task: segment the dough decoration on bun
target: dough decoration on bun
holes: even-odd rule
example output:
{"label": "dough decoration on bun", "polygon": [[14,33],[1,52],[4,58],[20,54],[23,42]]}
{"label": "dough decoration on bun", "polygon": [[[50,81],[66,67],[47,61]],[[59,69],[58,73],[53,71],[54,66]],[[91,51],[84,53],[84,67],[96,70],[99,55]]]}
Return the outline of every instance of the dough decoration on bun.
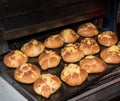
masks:
{"label": "dough decoration on bun", "polygon": [[120,63],[120,47],[116,45],[112,45],[114,46],[111,46],[102,50],[100,54],[100,57],[107,63],[113,64],[117,64]]}
{"label": "dough decoration on bun", "polygon": [[42,74],[34,83],[34,87],[33,85],[34,90],[37,94],[42,96],[46,98],[49,98],[51,95],[52,94],[56,92],[61,86],[61,82],[62,83],[60,79],[55,75],[48,73],[46,74]]}
{"label": "dough decoration on bun", "polygon": [[16,68],[20,65],[27,62],[28,61],[28,57],[25,55],[27,54],[25,54],[19,50],[13,50],[11,51],[7,54],[5,55],[3,61],[6,66],[10,68]]}
{"label": "dough decoration on bun", "polygon": [[67,46],[66,46],[62,49],[61,50],[61,55],[64,61],[67,62],[77,62],[82,58],[84,57],[84,54],[82,50],[80,50],[78,45],[76,44],[67,44]]}
{"label": "dough decoration on bun", "polygon": [[101,45],[106,46],[110,46],[114,45],[118,42],[118,38],[116,34],[114,32],[110,31],[106,31],[102,32],[102,33],[98,35],[98,41]]}
{"label": "dough decoration on bun", "polygon": [[39,65],[40,64],[42,70],[47,70],[49,68],[53,68],[57,66],[58,65],[59,65],[61,58],[55,51],[51,50],[46,50],[39,56],[38,61]]}
{"label": "dough decoration on bun", "polygon": [[85,54],[86,55],[90,55],[98,53],[100,50],[100,48],[98,44],[94,38],[86,38],[82,40],[81,41],[79,45],[79,47]]}
{"label": "dough decoration on bun", "polygon": [[80,25],[77,30],[77,32],[80,36],[87,37],[92,37],[96,35],[98,35],[98,33],[99,33],[97,28],[94,24],[90,23],[85,23],[81,25]]}
{"label": "dough decoration on bun", "polygon": [[63,38],[65,43],[72,43],[76,42],[76,41],[79,37],[79,35],[72,29],[68,29],[70,28],[66,29],[65,29],[60,32],[60,34]]}
{"label": "dough decoration on bun", "polygon": [[71,64],[73,63],[69,64],[65,65],[65,66],[61,73],[61,79],[67,84],[71,86],[79,86],[80,85],[87,79],[88,75],[87,71],[85,69],[81,69],[79,68],[81,67],[76,64]]}
{"label": "dough decoration on bun", "polygon": [[106,66],[105,62],[101,59],[95,56],[91,55],[90,55],[88,56],[87,56],[79,62],[80,68],[84,69],[89,73],[100,73],[106,70]]}
{"label": "dough decoration on bun", "polygon": [[61,35],[60,37],[60,34],[55,34],[57,35],[52,35],[47,38],[44,40],[44,44],[46,48],[54,48],[52,49],[57,48],[59,48],[63,46],[64,45],[64,41],[62,40],[64,40]]}
{"label": "dough decoration on bun", "polygon": [[22,46],[21,51],[25,53],[28,57],[35,57],[39,55],[43,52],[45,47],[42,42],[38,41],[34,39],[31,40]]}
{"label": "dough decoration on bun", "polygon": [[33,83],[34,82],[39,78],[41,74],[40,69],[36,66],[30,63],[25,63],[21,65],[15,70],[14,75],[14,79],[22,83],[29,84]]}

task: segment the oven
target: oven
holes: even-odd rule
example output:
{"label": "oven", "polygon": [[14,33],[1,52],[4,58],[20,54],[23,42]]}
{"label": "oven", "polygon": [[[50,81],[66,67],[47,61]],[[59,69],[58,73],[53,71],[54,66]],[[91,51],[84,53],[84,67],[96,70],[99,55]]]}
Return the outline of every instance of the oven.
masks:
{"label": "oven", "polygon": [[[71,28],[75,30],[77,30],[78,26],[84,23],[89,22],[93,23],[96,25],[100,32],[104,31],[105,30],[112,30],[116,32],[118,36],[119,36],[116,30],[116,22],[114,17],[114,21],[112,24],[113,29],[109,29],[109,27],[105,26],[105,19],[106,15],[110,9],[109,4],[104,0],[65,0],[64,1],[58,0],[47,1],[35,0],[27,1],[29,0],[22,0],[18,1],[12,0],[2,0],[0,3],[0,48],[1,46],[0,55],[0,76],[19,92],[22,95],[29,101],[67,101],[65,100],[72,101],[107,101],[116,97],[120,97],[120,64],[115,65],[113,64],[108,64],[109,70],[108,68],[105,72],[98,74],[93,74],[89,75],[88,79],[81,85],[77,87],[71,87],[63,83],[61,88],[55,93],[51,95],[50,99],[45,99],[45,98],[38,95],[33,91],[33,86],[32,84],[28,85],[20,83],[14,80],[13,73],[14,75],[14,69],[10,69],[5,66],[3,62],[3,59],[4,55],[11,51],[11,50],[20,49],[24,43],[25,43],[32,39],[36,39],[42,41],[49,36],[53,34],[58,33],[62,30],[66,28]],[[60,74],[61,70],[62,69],[50,69],[44,72],[48,72],[51,73],[58,75]],[[36,62],[38,58],[30,58],[29,62],[38,65]],[[59,67],[63,67],[63,62],[59,63]]]}

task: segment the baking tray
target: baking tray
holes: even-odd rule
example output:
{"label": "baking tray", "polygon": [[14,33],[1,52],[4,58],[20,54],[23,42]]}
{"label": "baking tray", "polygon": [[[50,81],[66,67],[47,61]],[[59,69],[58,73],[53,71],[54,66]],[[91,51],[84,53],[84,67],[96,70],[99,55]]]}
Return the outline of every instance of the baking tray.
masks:
{"label": "baking tray", "polygon": [[[82,85],[74,87],[72,87],[68,85],[63,82],[59,90],[50,96],[51,97],[47,99],[41,96],[36,94],[33,89],[33,84],[23,84],[16,81],[15,81],[13,76],[14,72],[15,69],[11,69],[6,67],[2,61],[0,63],[0,70],[3,77],[5,79],[14,87],[24,96],[31,101],[64,101],[80,94],[84,92],[85,91],[84,89],[93,83],[97,81],[102,77],[113,71],[115,68],[120,67],[120,64],[115,65],[113,64],[107,64],[107,68],[104,72],[96,74],[89,74],[88,78],[87,79]],[[58,32],[65,28],[60,28],[57,30],[51,30],[49,31],[36,34],[33,36],[26,37],[9,41],[10,44],[9,45],[11,50],[14,49],[20,49],[21,46],[28,41],[33,38],[38,40],[42,41],[47,37],[50,35],[60,33]],[[38,57],[34,57],[36,58],[29,58],[29,63],[31,63],[39,67],[41,71],[41,73],[49,73],[47,72],[57,75],[59,78],[62,70],[63,70],[64,64],[66,64],[62,59],[60,63],[56,68],[52,68],[45,71],[41,70],[41,69],[38,63]],[[60,53],[61,48],[57,49],[54,49],[59,55]],[[78,26],[78,24],[76,28],[75,26],[74,28],[70,27],[71,26],[66,26],[66,28],[71,28],[73,29],[76,30],[75,27],[76,29]],[[106,48],[102,46],[101,46],[100,45],[101,49]],[[95,55],[99,57],[99,53]],[[79,41],[80,41],[82,37],[78,40]],[[95,39],[97,38],[95,37],[94,37]],[[2,56],[3,57],[5,54]]]}

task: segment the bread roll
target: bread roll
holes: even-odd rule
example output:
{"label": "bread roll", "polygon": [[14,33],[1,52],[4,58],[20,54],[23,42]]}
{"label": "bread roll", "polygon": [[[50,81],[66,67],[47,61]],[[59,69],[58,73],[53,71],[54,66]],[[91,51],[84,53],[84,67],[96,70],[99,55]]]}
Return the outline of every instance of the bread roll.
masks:
{"label": "bread roll", "polygon": [[61,55],[64,61],[67,62],[78,62],[82,57],[83,59],[84,55],[83,51],[80,50],[77,44],[69,44],[62,49],[61,50]]}
{"label": "bread roll", "polygon": [[46,50],[39,56],[38,60],[38,64],[39,63],[42,69],[43,70],[47,70],[49,68],[53,68],[57,66],[58,65],[59,65],[61,58],[55,51],[49,50],[50,51]]}
{"label": "bread roll", "polygon": [[28,63],[25,63],[21,65],[15,70],[14,75],[14,79],[22,83],[29,84],[33,83],[34,82],[39,78],[41,74],[40,69],[36,66],[32,64]]}
{"label": "bread roll", "polygon": [[56,48],[59,48],[63,46],[64,44],[63,38],[59,35],[61,34],[55,34],[57,35],[52,35],[47,38],[44,40],[44,44],[46,48],[54,48],[52,49]]}
{"label": "bread roll", "polygon": [[100,57],[107,63],[113,64],[117,64],[120,63],[120,47],[116,46],[118,45],[114,45],[108,48],[103,49],[100,54]]}
{"label": "bread roll", "polygon": [[34,39],[31,40],[22,46],[21,51],[25,53],[28,57],[35,57],[39,55],[43,52],[45,47],[42,42],[38,41]]}
{"label": "bread roll", "polygon": [[87,37],[92,37],[96,35],[98,35],[98,33],[99,33],[97,28],[94,24],[90,23],[85,23],[81,25],[80,25],[77,30],[77,32],[80,36]]}
{"label": "bread roll", "polygon": [[51,94],[55,93],[61,86],[61,80],[55,75],[48,73],[46,74],[42,74],[39,79],[36,80],[33,87],[35,92],[39,95],[41,95],[46,98],[49,98]]}
{"label": "bread roll", "polygon": [[82,40],[81,41],[79,46],[80,50],[82,50],[83,51],[85,55],[90,55],[98,53],[100,50],[100,48],[98,44],[94,38],[86,38]]}
{"label": "bread roll", "polygon": [[80,68],[84,69],[89,73],[100,73],[106,70],[106,66],[105,62],[101,59],[95,56],[91,55],[89,56],[88,56],[83,59],[79,62]]}
{"label": "bread roll", "polygon": [[61,79],[67,84],[71,86],[76,86],[80,85],[87,79],[88,75],[87,71],[83,69],[81,69],[79,68],[81,67],[76,64],[71,64],[73,63],[66,65],[65,66],[62,72],[61,73]]}
{"label": "bread roll", "polygon": [[65,29],[60,32],[60,34],[63,38],[65,43],[72,43],[76,42],[76,41],[79,37],[79,35],[72,29],[68,29],[70,28],[66,29]]}
{"label": "bread roll", "polygon": [[13,50],[11,51],[7,54],[5,55],[3,61],[6,66],[10,68],[16,68],[20,65],[27,62],[28,60],[28,56],[27,58],[26,54],[23,53],[19,50]]}
{"label": "bread roll", "polygon": [[114,32],[110,31],[106,31],[102,32],[100,35],[99,33],[98,40],[98,41],[101,45],[106,46],[110,46],[114,45],[118,42],[118,38],[116,34]]}

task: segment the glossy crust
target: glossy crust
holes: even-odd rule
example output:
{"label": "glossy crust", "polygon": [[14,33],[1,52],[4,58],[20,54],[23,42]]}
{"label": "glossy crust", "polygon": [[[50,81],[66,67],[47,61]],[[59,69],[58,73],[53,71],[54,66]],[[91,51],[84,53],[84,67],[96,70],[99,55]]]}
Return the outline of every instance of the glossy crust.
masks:
{"label": "glossy crust", "polygon": [[76,64],[68,64],[67,66],[66,64],[62,72],[61,73],[61,79],[67,84],[71,86],[76,86],[80,85],[87,79],[88,75],[87,71],[83,69],[81,69],[79,68],[81,67]]}
{"label": "glossy crust", "polygon": [[21,65],[15,70],[14,75],[14,79],[22,83],[29,84],[33,83],[34,82],[39,78],[41,74],[40,69],[36,66],[32,64],[28,63],[25,63]]}
{"label": "glossy crust", "polygon": [[70,28],[66,29],[65,29],[60,32],[60,34],[63,38],[65,43],[72,43],[76,42],[76,41],[79,37],[79,35],[72,29],[68,29]]}
{"label": "glossy crust", "polygon": [[61,55],[64,61],[67,62],[76,62],[80,60],[80,59],[84,57],[84,55],[83,51],[80,50],[77,44],[69,44],[62,49],[61,50]]}
{"label": "glossy crust", "polygon": [[100,73],[106,70],[106,66],[105,62],[101,59],[95,56],[91,55],[89,56],[88,56],[83,59],[79,62],[80,68],[84,69],[89,73]]}
{"label": "glossy crust", "polygon": [[112,46],[108,48],[103,49],[100,54],[100,57],[107,63],[113,64],[117,64],[120,63],[120,47],[119,47],[115,45]]}
{"label": "glossy crust", "polygon": [[52,35],[45,39],[44,43],[45,47],[50,48],[54,48],[52,49],[56,48],[59,48],[63,46],[64,44],[63,38],[59,35],[61,34],[55,34],[57,35]]}
{"label": "glossy crust", "polygon": [[98,35],[98,41],[101,45],[106,46],[110,46],[114,45],[118,42],[118,38],[116,34],[114,32],[110,31],[106,31],[102,32],[102,33]]}
{"label": "glossy crust", "polygon": [[3,61],[6,66],[10,68],[16,68],[20,65],[27,62],[28,60],[28,56],[27,58],[26,54],[23,53],[19,50],[13,50],[11,51],[7,54],[5,55]]}
{"label": "glossy crust", "polygon": [[21,51],[25,53],[28,57],[35,57],[39,55],[43,52],[45,47],[42,42],[38,41],[34,39],[31,40],[22,46]]}
{"label": "glossy crust", "polygon": [[100,50],[100,48],[98,44],[94,38],[86,38],[82,40],[81,41],[79,45],[79,48],[83,51],[85,55],[90,55],[98,53]]}
{"label": "glossy crust", "polygon": [[36,80],[33,87],[35,92],[39,95],[41,95],[46,98],[49,98],[51,94],[55,93],[61,86],[61,82],[59,78],[55,75],[53,75],[49,73],[45,74],[42,74],[39,79]]}
{"label": "glossy crust", "polygon": [[59,65],[61,58],[55,51],[49,50],[50,51],[46,50],[39,56],[38,60],[38,64],[39,63],[42,69],[43,70],[47,70],[49,68],[53,68],[57,66],[58,65]]}
{"label": "glossy crust", "polygon": [[80,25],[77,30],[77,32],[80,36],[87,37],[92,37],[98,34],[99,33],[97,28],[94,24],[90,23],[87,23]]}

